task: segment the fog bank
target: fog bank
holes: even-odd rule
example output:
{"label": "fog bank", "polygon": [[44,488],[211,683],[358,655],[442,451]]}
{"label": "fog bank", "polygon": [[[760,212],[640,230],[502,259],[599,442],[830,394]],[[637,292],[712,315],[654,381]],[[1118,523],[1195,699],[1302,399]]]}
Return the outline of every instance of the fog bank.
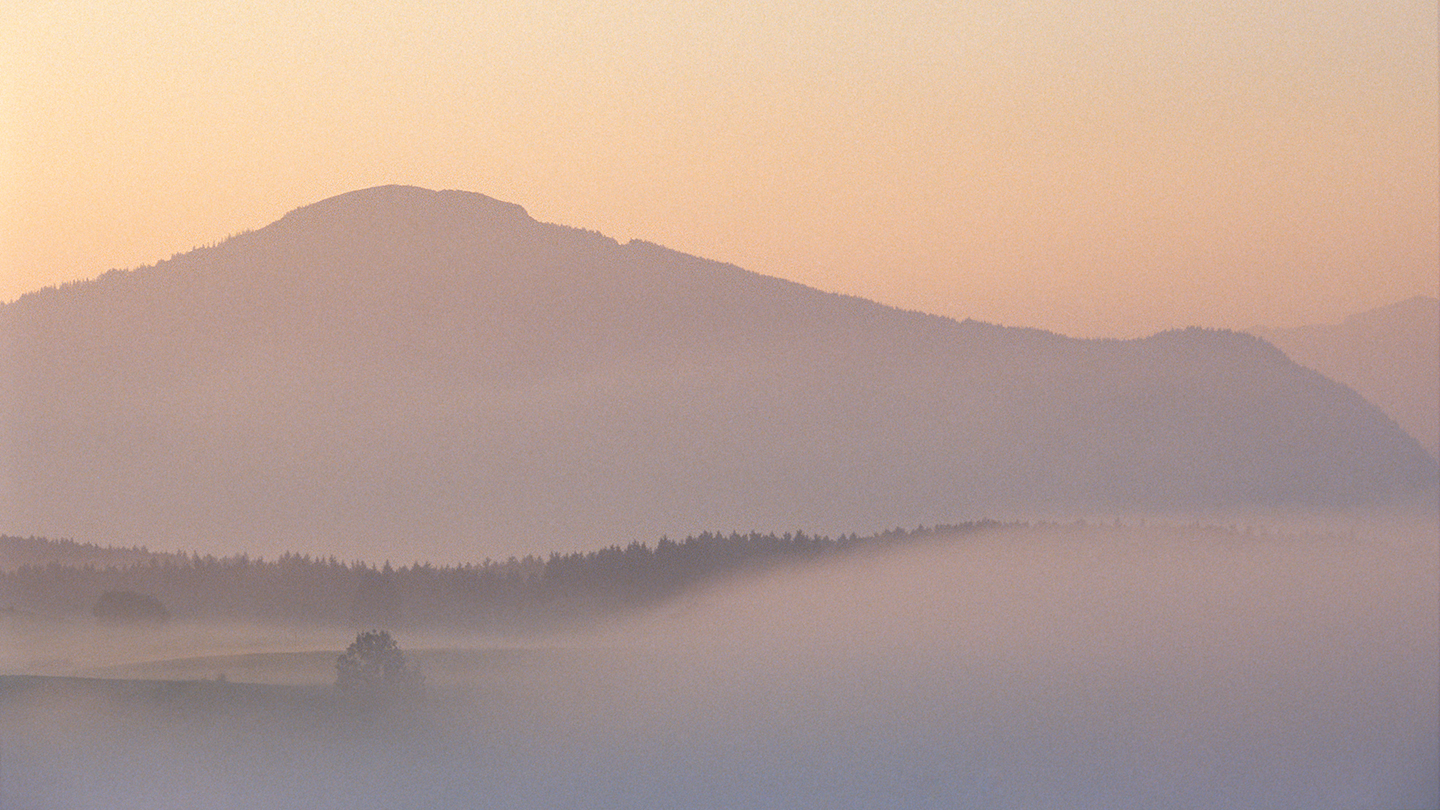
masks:
{"label": "fog bank", "polygon": [[1435,807],[1440,767],[1437,648],[1440,601],[1434,528],[1390,528],[1350,537],[1190,540],[1145,530],[1069,529],[1003,535],[760,580],[746,587],[708,595],[642,628],[659,649],[687,649],[692,657],[668,656],[695,668],[666,681],[709,686],[703,694],[679,686],[670,723],[698,727],[720,716],[728,726],[758,730],[743,737],[753,772],[768,774],[795,806],[817,785],[865,796],[855,807],[891,794],[891,806],[1064,807]]}
{"label": "fog bank", "polygon": [[1391,808],[1440,806],[1440,585],[1436,526],[1358,528],[1356,535],[1296,537],[1110,528],[1014,530],[790,570],[715,587],[569,648],[485,658],[468,681],[435,682],[423,704],[370,708],[347,702],[326,688],[191,684],[166,697],[55,697],[9,687],[4,705],[6,807],[559,807]]}

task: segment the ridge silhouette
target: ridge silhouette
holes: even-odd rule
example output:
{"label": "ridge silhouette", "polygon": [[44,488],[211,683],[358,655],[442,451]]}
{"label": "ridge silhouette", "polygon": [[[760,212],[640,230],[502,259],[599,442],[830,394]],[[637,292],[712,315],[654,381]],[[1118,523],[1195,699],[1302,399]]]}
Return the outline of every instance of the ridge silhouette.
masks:
{"label": "ridge silhouette", "polygon": [[389,186],[344,194],[295,210],[266,227],[148,266],[24,296],[0,307],[0,418],[6,429],[0,509],[7,533],[73,537],[84,542],[266,553],[295,549],[381,558],[399,553],[444,560],[605,545],[709,530],[798,528],[827,534],[974,519],[1254,509],[1344,509],[1428,495],[1436,488],[1436,462],[1410,436],[1353,391],[1292,362],[1272,346],[1248,334],[1191,328],[1131,341],[1077,340],[1038,330],[957,321],[812,289],[639,241],[622,244],[592,231],[534,221],[518,206],[473,193]]}

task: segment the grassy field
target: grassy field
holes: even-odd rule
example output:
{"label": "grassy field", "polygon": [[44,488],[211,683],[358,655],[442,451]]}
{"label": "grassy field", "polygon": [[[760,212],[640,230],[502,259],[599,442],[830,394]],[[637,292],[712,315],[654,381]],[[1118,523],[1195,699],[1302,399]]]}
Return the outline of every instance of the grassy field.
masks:
{"label": "grassy field", "polygon": [[427,685],[420,695],[383,697],[345,692],[332,685],[335,652],[257,653],[162,660],[106,668],[104,677],[0,675],[0,808],[19,808],[323,808],[470,807],[476,796],[495,794],[495,779],[509,783],[505,790],[529,793],[535,770],[552,761],[577,762],[577,751],[604,747],[607,735],[624,730],[624,697],[638,681],[632,657],[596,650],[444,649],[412,654],[427,674]]}
{"label": "grassy field", "polygon": [[[78,677],[165,681],[224,681],[242,683],[287,685],[312,685],[333,683],[335,679],[335,661],[341,650],[315,650],[298,652],[266,652],[197,656],[96,667],[77,671]],[[488,682],[526,668],[543,667],[558,660],[606,656],[603,650],[523,648],[465,649],[450,648],[406,651],[406,656],[431,685]]]}

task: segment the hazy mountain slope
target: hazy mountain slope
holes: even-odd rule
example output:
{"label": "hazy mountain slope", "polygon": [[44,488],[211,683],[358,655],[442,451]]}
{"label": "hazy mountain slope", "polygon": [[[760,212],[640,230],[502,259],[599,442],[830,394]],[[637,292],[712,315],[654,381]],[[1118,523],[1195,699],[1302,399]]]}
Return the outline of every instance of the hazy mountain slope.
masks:
{"label": "hazy mountain slope", "polygon": [[1248,335],[1189,329],[1135,341],[1088,341],[893,310],[636,242],[623,245],[591,232],[534,222],[520,208],[475,194],[386,187],[346,194],[295,211],[267,227],[156,265],[24,297],[0,309],[0,403],[6,428],[1,529],[115,543],[227,550],[317,549],[369,556],[475,556],[643,539],[707,529],[799,527],[828,533],[996,516],[1209,508],[1350,506],[1434,489],[1437,465],[1418,445],[1363,399]]}
{"label": "hazy mountain slope", "polygon": [[1292,359],[1349,386],[1380,407],[1436,457],[1440,457],[1440,300],[1419,295],[1401,302],[1351,316],[1338,325],[1310,325],[1288,329],[1257,329],[1252,331],[1284,350]]}

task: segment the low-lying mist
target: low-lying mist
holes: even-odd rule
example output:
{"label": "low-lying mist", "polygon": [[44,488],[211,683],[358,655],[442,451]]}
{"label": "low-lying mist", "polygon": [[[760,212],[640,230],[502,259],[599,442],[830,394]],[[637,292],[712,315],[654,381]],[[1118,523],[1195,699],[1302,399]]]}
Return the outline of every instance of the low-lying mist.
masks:
{"label": "low-lying mist", "polygon": [[370,705],[319,682],[305,687],[199,683],[140,686],[6,684],[0,798],[4,807],[519,807],[1440,808],[1440,531],[1433,522],[1306,537],[1107,526],[1013,529],[833,560],[721,584],[569,644],[471,653],[469,672],[430,647],[479,645],[473,639],[399,639],[433,676],[421,701]]}

